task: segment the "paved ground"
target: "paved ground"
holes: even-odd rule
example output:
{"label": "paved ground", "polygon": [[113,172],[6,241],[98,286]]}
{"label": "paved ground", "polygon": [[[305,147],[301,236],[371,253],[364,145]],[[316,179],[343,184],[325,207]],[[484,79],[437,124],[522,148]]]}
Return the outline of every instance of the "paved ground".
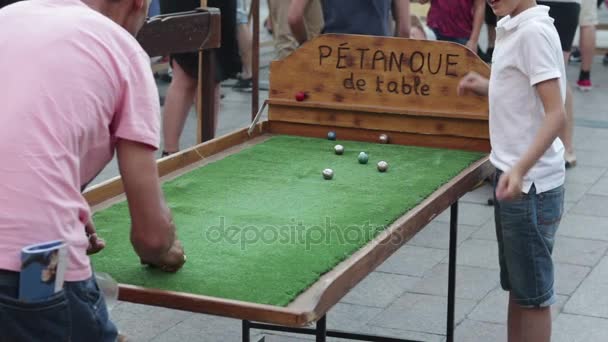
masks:
{"label": "paved ground", "polygon": [[[554,324],[554,341],[608,341],[608,201],[608,112],[605,101],[608,87],[608,68],[602,66],[599,57],[594,65],[593,80],[597,88],[589,93],[575,92],[576,121],[575,138],[579,165],[567,174],[566,209],[555,246],[556,284],[559,301],[553,310]],[[331,311],[327,318],[330,328],[376,333],[390,336],[435,341],[444,341],[447,276],[448,216],[444,213],[366,279]],[[457,341],[506,341],[506,296],[499,286],[492,208],[484,204],[492,191],[485,186],[462,198],[458,251],[457,310]],[[110,313],[122,331],[135,341],[240,341],[240,321],[126,303],[119,303]],[[246,125],[249,119],[248,96],[225,88],[220,132],[227,132]],[[268,334],[265,341],[311,341],[300,336]],[[194,117],[192,114],[183,140],[185,146],[193,142]],[[115,167],[109,167],[98,181],[116,175]],[[568,70],[571,81],[577,78],[578,66],[572,65]]]}

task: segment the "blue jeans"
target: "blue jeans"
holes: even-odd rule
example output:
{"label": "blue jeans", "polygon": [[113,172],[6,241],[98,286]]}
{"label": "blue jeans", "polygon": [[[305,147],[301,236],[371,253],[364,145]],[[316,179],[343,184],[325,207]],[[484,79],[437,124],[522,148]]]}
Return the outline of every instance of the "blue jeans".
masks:
{"label": "blue jeans", "polygon": [[248,15],[248,11],[243,1],[245,0],[237,0],[237,7],[236,24],[239,25],[247,25],[249,21]]}
{"label": "blue jeans", "polygon": [[[563,185],[537,195],[534,184],[527,194],[522,193],[520,198],[509,201],[498,201],[494,193],[496,232],[499,252],[500,274],[501,285],[504,290],[509,291],[517,304],[523,307],[546,307],[555,303],[554,284],[554,268],[552,258],[552,252],[556,233],[563,213],[564,193]],[[495,185],[503,172],[497,170]]]}
{"label": "blue jeans", "polygon": [[18,300],[19,273],[0,270],[0,341],[93,341],[114,342],[117,338],[117,332],[116,328],[109,318],[104,299],[93,277],[87,280],[78,282],[65,282],[64,290],[45,300],[34,303],[24,303]]}
{"label": "blue jeans", "polygon": [[445,36],[440,33],[435,29],[432,29],[436,36],[437,40],[441,41],[445,41],[457,43],[462,45],[466,45],[469,40],[469,38],[456,38]]}
{"label": "blue jeans", "polygon": [[152,0],[150,4],[149,13],[149,17],[151,17],[156,16],[161,14],[160,11],[160,5],[159,0]]}

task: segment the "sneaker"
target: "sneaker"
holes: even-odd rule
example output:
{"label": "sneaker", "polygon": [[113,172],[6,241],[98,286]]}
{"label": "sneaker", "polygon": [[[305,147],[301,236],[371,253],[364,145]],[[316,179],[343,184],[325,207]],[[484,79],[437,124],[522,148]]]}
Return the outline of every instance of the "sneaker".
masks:
{"label": "sneaker", "polygon": [[577,82],[577,86],[580,91],[586,92],[591,90],[592,88],[592,84],[591,80],[580,80],[578,81]]}
{"label": "sneaker", "polygon": [[270,35],[273,35],[273,31],[271,22],[270,18],[266,18],[263,23],[264,27]]}
{"label": "sneaker", "polygon": [[581,56],[580,50],[576,48],[575,48],[570,55],[569,60],[570,63],[580,63],[582,59]]}
{"label": "sneaker", "polygon": [[246,79],[238,78],[236,83],[233,87],[234,90],[246,92],[251,92],[253,89],[253,85],[252,78]]}
{"label": "sneaker", "polygon": [[573,154],[575,153],[569,153],[567,152],[564,154],[565,166],[568,169],[576,166],[577,160],[575,155]]}

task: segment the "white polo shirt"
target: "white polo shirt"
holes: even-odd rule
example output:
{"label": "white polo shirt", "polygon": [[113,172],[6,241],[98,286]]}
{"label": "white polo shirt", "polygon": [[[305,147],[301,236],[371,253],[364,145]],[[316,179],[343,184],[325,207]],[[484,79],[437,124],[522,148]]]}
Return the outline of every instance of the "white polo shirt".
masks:
{"label": "white polo shirt", "polygon": [[[549,8],[545,6],[535,6],[514,17],[507,16],[497,23],[497,36],[493,58],[489,90],[490,115],[489,120],[492,151],[490,159],[495,167],[505,172],[510,170],[530,148],[544,119],[544,107],[535,87],[539,82],[559,78],[562,98],[565,102],[566,90],[566,74],[560,40],[549,13]],[[559,137],[524,177],[523,188],[525,194],[534,185],[538,194],[563,185],[565,177],[564,147]]]}

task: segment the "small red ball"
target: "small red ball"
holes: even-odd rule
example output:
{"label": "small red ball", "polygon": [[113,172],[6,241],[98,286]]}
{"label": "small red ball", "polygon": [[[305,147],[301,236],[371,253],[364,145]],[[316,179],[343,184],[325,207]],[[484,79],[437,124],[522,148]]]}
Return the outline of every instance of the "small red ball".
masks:
{"label": "small red ball", "polygon": [[305,100],[307,96],[305,92],[304,92],[301,91],[296,93],[295,98],[298,102],[301,102]]}

